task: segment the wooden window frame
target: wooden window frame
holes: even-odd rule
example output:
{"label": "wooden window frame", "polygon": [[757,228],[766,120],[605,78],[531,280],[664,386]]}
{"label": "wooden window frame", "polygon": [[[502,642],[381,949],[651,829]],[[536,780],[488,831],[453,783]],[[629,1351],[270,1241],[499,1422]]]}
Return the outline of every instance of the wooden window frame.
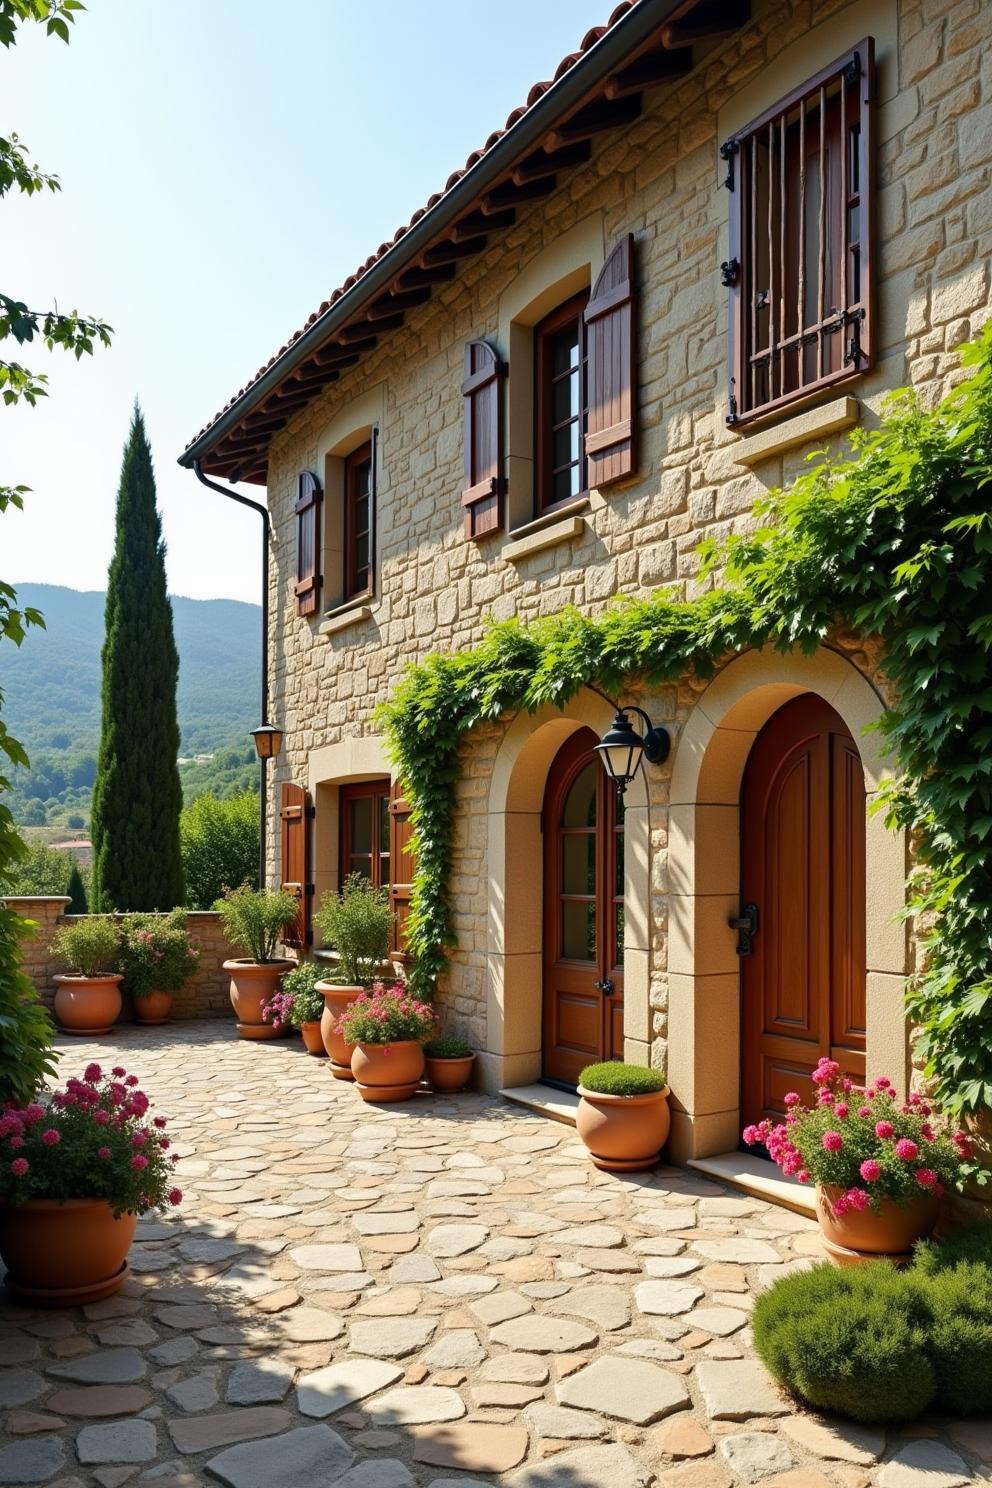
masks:
{"label": "wooden window frame", "polygon": [[[723,281],[730,288],[728,426],[737,427],[767,417],[868,371],[874,363],[875,272],[875,95],[874,40],[868,36],[762,113],[720,148],[728,167],[726,183],[731,192],[730,257],[722,266]],[[806,312],[806,198],[807,118],[818,142],[819,182],[825,179],[828,157],[826,141],[837,151],[840,163],[839,211],[830,212],[825,193],[817,192],[817,305],[812,321]],[[768,142],[767,220],[759,225],[753,195],[759,131]],[[838,265],[841,306],[827,306],[827,257]],[[754,283],[761,229],[767,234],[768,288]],[[841,364],[824,373],[825,354],[839,332],[841,344]],[[793,151],[799,162],[798,200],[789,190],[789,161]],[[815,348],[816,374],[804,381],[801,357],[811,348]],[[796,355],[798,385],[786,388],[786,359]],[[797,112],[798,146],[787,142],[789,115]],[[832,103],[837,103],[838,122],[824,131],[822,122]],[[757,314],[768,309],[768,332],[758,330]],[[855,154],[849,148],[852,126],[859,126]],[[768,377],[767,397],[758,392],[758,377]],[[852,210],[858,213],[857,234],[849,236]],[[790,232],[786,225],[790,204],[796,225]],[[856,264],[860,294],[851,293]],[[796,330],[788,332],[789,316],[795,311]],[[789,283],[789,268],[795,263],[794,286]]]}
{"label": "wooden window frame", "polygon": [[[376,487],[374,466],[376,442],[373,436],[348,455],[344,460],[343,604],[371,596],[374,591],[375,505]],[[357,579],[356,549],[357,533],[355,527],[354,509],[359,499],[357,489],[357,472],[367,464],[369,471],[367,492],[368,502],[368,580],[363,586]]]}
{"label": "wooden window frame", "polygon": [[391,887],[389,880],[383,885],[380,880],[383,856],[391,863],[391,844],[387,825],[387,841],[382,843],[382,799],[386,801],[388,807],[390,801],[391,783],[388,776],[369,780],[341,785],[339,789],[339,886],[343,888],[344,882],[351,870],[350,865],[352,854],[350,805],[358,799],[373,799],[372,814],[371,880],[374,887]]}
{"label": "wooden window frame", "polygon": [[[588,352],[584,312],[589,300],[589,290],[585,289],[569,298],[541,320],[534,328],[534,514],[536,518],[566,507],[588,495],[588,458],[585,447],[588,412]],[[552,337],[574,322],[578,325],[579,338],[579,442],[580,490],[556,501],[548,499],[553,483],[552,453],[553,445],[552,401],[553,365],[549,350]]]}

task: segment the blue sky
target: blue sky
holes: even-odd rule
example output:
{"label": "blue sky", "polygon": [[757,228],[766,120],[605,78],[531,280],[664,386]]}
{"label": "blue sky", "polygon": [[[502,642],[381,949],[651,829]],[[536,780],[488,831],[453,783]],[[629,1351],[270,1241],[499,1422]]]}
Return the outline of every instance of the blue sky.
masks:
{"label": "blue sky", "polygon": [[206,491],[174,463],[184,444],[341,281],[424,202],[593,25],[606,20],[612,0],[504,0],[492,9],[463,0],[280,0],[90,0],[69,46],[32,28],[0,63],[0,131],[16,130],[42,168],[61,175],[60,194],[7,201],[0,217],[4,287],[38,309],[51,303],[99,315],[116,327],[113,348],[80,361],[28,347],[21,359],[50,376],[50,397],[35,408],[0,409],[0,475],[33,487],[26,513],[7,512],[0,528],[2,577],[102,589],[112,542],[113,508],[122,445],[134,396],[142,401],[153,446],[174,593],[258,599],[258,519]]}

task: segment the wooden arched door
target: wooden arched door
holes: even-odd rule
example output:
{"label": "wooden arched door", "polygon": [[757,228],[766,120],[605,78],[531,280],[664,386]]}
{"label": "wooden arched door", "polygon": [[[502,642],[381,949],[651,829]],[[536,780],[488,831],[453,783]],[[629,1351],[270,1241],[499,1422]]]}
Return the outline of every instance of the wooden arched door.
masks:
{"label": "wooden arched door", "polygon": [[751,953],[742,957],[742,1117],[747,1123],[782,1115],[784,1094],[795,1089],[807,1100],[812,1095],[811,1072],[822,1055],[836,1059],[852,1077],[863,1081],[865,1066],[865,785],[860,753],[841,716],[820,697],[805,693],[776,712],[755,741],[746,769],[742,797],[742,903],[757,905],[759,919]]}
{"label": "wooden arched door", "polygon": [[573,1087],[586,1064],[623,1057],[623,810],[595,750],[596,736],[587,728],[572,734],[552,763],[546,787],[543,816],[544,864],[544,964],[543,968],[542,1065],[544,1078]]}

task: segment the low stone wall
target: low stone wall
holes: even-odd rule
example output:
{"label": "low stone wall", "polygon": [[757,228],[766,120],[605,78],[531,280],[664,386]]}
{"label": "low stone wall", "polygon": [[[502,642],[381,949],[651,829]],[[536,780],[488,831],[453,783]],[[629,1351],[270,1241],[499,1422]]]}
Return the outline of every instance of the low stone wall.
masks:
{"label": "low stone wall", "polygon": [[[190,934],[200,950],[200,967],[174,999],[172,1017],[179,1019],[211,1018],[228,1014],[231,1010],[228,992],[229,978],[221,966],[233,953],[217,911],[187,911],[187,922]],[[47,896],[43,897],[9,897],[4,902],[22,917],[35,923],[37,928],[24,943],[24,968],[47,1007],[52,1008],[56,987],[53,979],[60,969],[48,951],[56,929],[61,925],[72,923],[82,917],[66,915],[64,911],[70,900],[65,897]],[[134,1017],[126,999],[122,1019],[127,1022]]]}

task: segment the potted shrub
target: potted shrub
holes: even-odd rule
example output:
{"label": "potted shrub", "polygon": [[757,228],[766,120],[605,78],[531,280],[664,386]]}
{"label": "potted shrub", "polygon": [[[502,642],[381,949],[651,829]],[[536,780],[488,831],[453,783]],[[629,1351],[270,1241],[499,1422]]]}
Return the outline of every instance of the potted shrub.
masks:
{"label": "potted shrub", "polygon": [[325,1055],[320,1022],[324,1009],[324,998],[316,988],[322,972],[312,961],[300,961],[284,977],[281,988],[263,1008],[263,1018],[271,1017],[276,1026],[287,1024],[299,1028],[305,1046],[309,1054],[320,1057]]}
{"label": "potted shrub", "polygon": [[940,1197],[947,1187],[956,1184],[969,1153],[968,1138],[942,1117],[916,1092],[900,1103],[888,1078],[881,1077],[865,1088],[844,1077],[838,1063],[823,1057],[811,1076],[818,1093],[814,1107],[802,1107],[798,1093],[785,1094],[787,1112],[784,1122],[774,1125],[768,1119],[743,1130],[745,1143],[762,1144],[786,1174],[816,1185],[816,1207],[825,1249],[836,1265],[856,1264],[883,1255],[901,1264],[908,1260],[913,1244],[934,1229]]}
{"label": "potted shrub", "polygon": [[123,974],[123,990],[131,996],[136,1020],[141,1024],[156,1025],[165,1023],[170,1011],[174,993],[180,990],[199,965],[199,953],[190,940],[185,910],[177,909],[168,914],[129,914],[120,921],[120,968]]}
{"label": "potted shrub", "polygon": [[364,991],[370,987],[388,962],[394,920],[387,889],[376,889],[363,875],[355,873],[348,876],[340,893],[329,892],[324,896],[313,920],[324,938],[336,950],[338,961],[334,974],[316,984],[325,1001],[325,1011],[321,1019],[321,1030],[332,1073],[337,1079],[352,1080],[351,1047],[337,1029],[348,1006]]}
{"label": "potted shrub", "polygon": [[670,1130],[669,1089],[663,1072],[642,1066],[610,1061],[587,1066],[581,1073],[578,1091],[580,1099],[576,1115],[577,1130],[595,1166],[608,1171],[638,1171],[656,1166]]}
{"label": "potted shrub", "polygon": [[399,983],[389,987],[377,982],[370,993],[362,991],[347,1009],[338,1024],[338,1031],[352,1047],[352,1073],[362,1099],[373,1102],[392,1102],[407,1098],[414,1093],[424,1073],[425,1060],[422,1044],[435,1029],[435,1014],[430,1006],[418,1001]]}
{"label": "potted shrub", "polygon": [[87,1066],[82,1079],[69,1079],[64,1089],[56,1090],[47,1106],[37,1103],[5,1109],[0,1117],[0,1254],[7,1268],[6,1285],[15,1297],[34,1306],[76,1306],[116,1293],[127,1275],[126,1256],[134,1235],[137,1217],[151,1209],[181,1202],[182,1194],[173,1184],[173,1161],[163,1116],[149,1117],[150,1103],[135,1077],[118,1065],[108,1075],[95,1063]]}
{"label": "potted shrub", "polygon": [[66,966],[67,973],[55,976],[56,991],[54,1005],[57,1021],[66,1032],[81,1035],[95,1035],[109,1032],[121,1010],[118,933],[111,919],[105,916],[86,916],[57,930],[51,945],[52,955]]}
{"label": "potted shrub", "polygon": [[226,893],[217,904],[227,936],[233,944],[248,953],[247,957],[228,960],[223,963],[223,969],[231,974],[230,998],[238,1019],[237,1028],[242,1038],[265,1039],[278,1036],[282,1029],[263,1019],[262,1007],[277,989],[282,977],[294,965],[291,961],[277,958],[275,953],[284,928],[297,914],[297,901],[290,891],[256,890],[244,885]]}
{"label": "potted shrub", "polygon": [[475,1054],[464,1040],[450,1033],[443,1033],[424,1044],[427,1077],[435,1092],[460,1092],[470,1081],[475,1060]]}

